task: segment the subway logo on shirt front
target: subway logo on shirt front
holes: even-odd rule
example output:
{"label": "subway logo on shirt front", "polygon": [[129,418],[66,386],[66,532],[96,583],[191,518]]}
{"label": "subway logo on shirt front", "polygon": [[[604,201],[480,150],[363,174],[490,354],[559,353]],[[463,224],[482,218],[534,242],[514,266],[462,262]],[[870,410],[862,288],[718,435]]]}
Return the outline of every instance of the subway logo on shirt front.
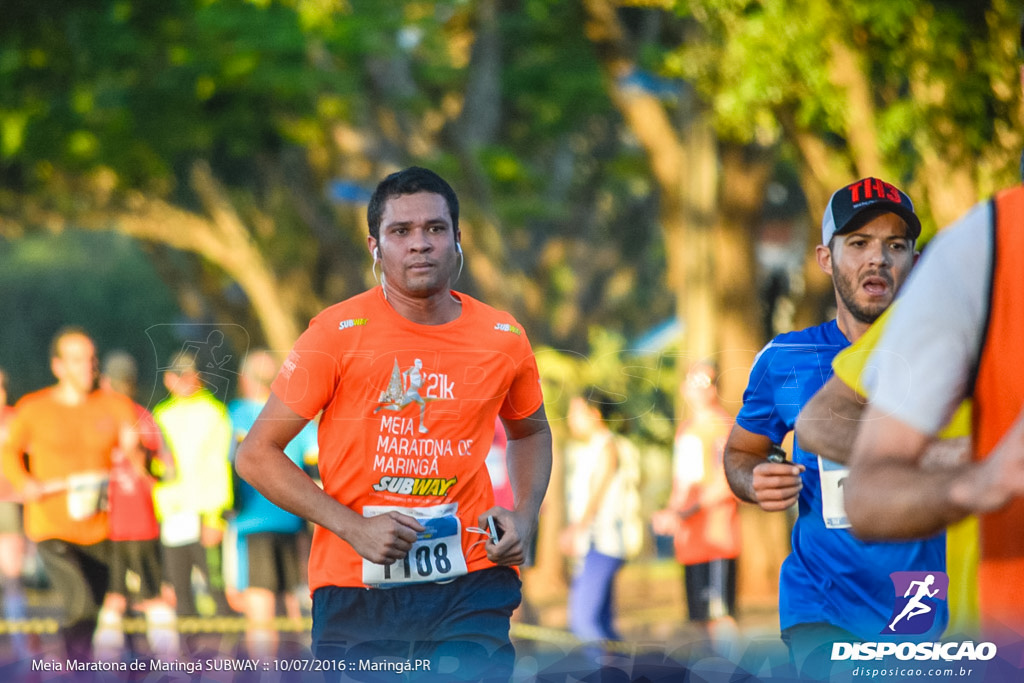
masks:
{"label": "subway logo on shirt front", "polygon": [[378,483],[373,485],[373,491],[384,492],[423,497],[432,496],[445,496],[458,481],[457,477],[445,478],[423,478],[383,476]]}

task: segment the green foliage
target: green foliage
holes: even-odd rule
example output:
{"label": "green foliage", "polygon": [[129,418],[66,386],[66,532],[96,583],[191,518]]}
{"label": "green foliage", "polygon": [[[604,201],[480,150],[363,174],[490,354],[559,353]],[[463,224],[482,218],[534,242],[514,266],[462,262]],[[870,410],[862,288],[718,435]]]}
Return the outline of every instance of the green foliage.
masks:
{"label": "green foliage", "polygon": [[[799,125],[839,144],[850,138],[848,100],[836,81],[844,75],[835,71],[832,49],[837,43],[852,49],[868,77],[876,111],[875,130],[885,165],[900,177],[911,178],[919,167],[918,144],[952,143],[952,154],[962,160],[989,154],[997,122],[1015,119],[1016,94],[1007,98],[1006,78],[1014,76],[1015,66],[1004,45],[1006,26],[1018,26],[1017,12],[1006,2],[976,3],[968,7],[961,3],[908,0],[844,0],[826,3],[802,0],[677,0],[676,10],[700,26],[694,37],[664,58],[666,73],[691,80],[711,103],[721,135],[739,141],[783,139],[777,115],[790,111]],[[909,81],[916,77],[934,93],[932,102],[914,96]],[[919,133],[924,130],[938,135],[921,137]],[[1010,167],[1001,170],[1009,179]]]}
{"label": "green foliage", "polygon": [[582,394],[588,387],[596,387],[618,402],[612,422],[615,429],[632,437],[639,443],[666,446],[671,443],[674,432],[674,402],[677,378],[676,371],[677,356],[671,351],[654,354],[639,354],[628,348],[623,337],[606,329],[591,329],[589,353],[583,354],[543,347],[537,349],[538,365],[541,373],[549,419],[558,423],[567,415],[569,399]]}
{"label": "green foliage", "polygon": [[172,338],[170,324],[179,321],[180,315],[171,293],[155,273],[145,254],[133,240],[114,234],[71,231],[55,235],[44,234],[13,241],[0,240],[0,318],[5,322],[0,328],[0,365],[10,372],[12,398],[53,383],[49,368],[48,344],[54,333],[64,325],[80,325],[95,338],[99,355],[114,349],[123,349],[132,354],[139,364],[140,396],[149,396],[157,384],[156,370],[158,361],[166,358],[179,340]]}
{"label": "green foliage", "polygon": [[832,4],[801,1],[793,3],[696,0],[677,2],[677,10],[691,17],[700,26],[694,37],[666,58],[665,68],[668,74],[690,80],[710,102],[721,132],[728,138],[746,143],[760,137],[778,138],[780,132],[774,118],[775,107],[794,101],[799,107],[798,117],[803,121],[827,121],[834,116],[829,104],[838,100],[824,70]]}
{"label": "green foliage", "polygon": [[327,90],[340,94],[353,90],[343,71],[329,72],[311,68],[309,39],[295,10],[274,2],[262,7],[242,1],[192,2],[188,0],[128,3],[112,0],[99,4],[17,3],[14,15],[0,30],[0,126],[4,131],[5,168],[22,168],[22,178],[29,182],[43,163],[81,172],[99,166],[115,169],[124,187],[150,187],[164,182],[185,158],[221,156],[241,164],[273,142],[285,140],[295,120],[314,116],[318,95]]}
{"label": "green foliage", "polygon": [[503,77],[503,99],[508,104],[506,111],[512,137],[527,145],[545,144],[563,134],[579,131],[581,123],[596,117],[609,115],[612,109],[592,46],[579,29],[583,22],[582,10],[577,3],[552,2],[548,0],[526,0],[523,12],[509,13],[504,17],[506,71]]}
{"label": "green foliage", "polygon": [[[138,0],[98,0],[92,3],[11,0],[0,23],[0,213],[30,198],[69,214],[81,204],[81,186],[103,185],[98,202],[123,200],[134,192],[202,212],[187,175],[195,160],[207,160],[280,282],[301,283],[289,293],[294,302],[310,292],[331,301],[367,284],[363,226],[356,210],[327,208],[323,188],[336,175],[365,184],[395,166],[421,162],[442,171],[462,193],[469,226],[485,217],[503,242],[495,280],[529,280],[538,285],[527,326],[536,343],[588,350],[587,329],[597,325],[628,337],[673,314],[675,294],[664,286],[665,255],[657,220],[659,201],[647,159],[613,105],[597,54],[585,33],[586,5],[550,0],[495,3],[498,56],[491,77],[498,121],[473,150],[457,146],[467,88],[480,73],[472,61],[474,32],[493,28],[473,0]],[[635,43],[638,66],[693,85],[710,106],[721,136],[732,141],[788,144],[779,119],[785,115],[848,161],[849,105],[831,65],[836,44],[852,50],[868,78],[874,111],[874,133],[885,170],[912,180],[920,170],[923,149],[939,149],[946,158],[977,161],[979,187],[1007,183],[1017,154],[1000,144],[1015,120],[1019,98],[1014,80],[1015,5],[1006,0],[974,4],[904,0],[677,0],[674,11],[633,8],[619,10],[623,25]],[[686,121],[685,97],[666,95],[662,104],[680,129]],[[930,96],[915,95],[914,83],[923,84]],[[472,272],[460,284],[473,290]]]}
{"label": "green foliage", "polygon": [[[337,174],[359,181],[400,164],[422,163],[440,170],[462,191],[467,214],[496,219],[508,258],[498,268],[542,282],[559,279],[567,264],[536,258],[548,241],[567,239],[571,280],[542,302],[551,318],[568,307],[580,313],[574,325],[556,334],[532,318],[530,328],[536,339],[583,347],[588,323],[612,324],[629,333],[641,330],[672,310],[671,295],[660,286],[663,257],[654,220],[656,204],[643,157],[623,134],[590,41],[581,30],[584,9],[577,3],[529,0],[517,12],[497,4],[498,69],[492,74],[500,119],[492,138],[458,154],[445,139],[458,134],[459,113],[471,75],[474,31],[482,30],[475,3],[464,0],[430,0],[380,3],[375,0],[103,0],[89,4],[14,1],[0,31],[0,211],[17,211],[26,196],[69,215],[93,198],[116,205],[135,191],[202,213],[188,174],[195,160],[208,162],[240,215],[253,229],[253,238],[281,278],[310,278],[312,290],[330,300],[349,294],[360,284],[359,244],[365,229],[347,209],[332,213],[324,204],[324,185]],[[592,248],[651,262],[650,267],[602,268],[581,275],[574,262],[599,262],[585,253]],[[336,134],[344,126],[362,158],[338,148]]]}

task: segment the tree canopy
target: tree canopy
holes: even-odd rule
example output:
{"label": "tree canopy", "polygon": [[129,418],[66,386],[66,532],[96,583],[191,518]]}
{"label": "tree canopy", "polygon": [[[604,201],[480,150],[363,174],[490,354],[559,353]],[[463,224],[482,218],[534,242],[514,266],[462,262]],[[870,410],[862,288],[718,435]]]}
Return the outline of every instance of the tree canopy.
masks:
{"label": "tree canopy", "polygon": [[[516,314],[536,343],[586,354],[595,327],[632,338],[675,314],[688,323],[680,352],[687,357],[745,350],[729,364],[742,364],[764,340],[759,323],[757,244],[770,181],[794,177],[810,208],[802,243],[811,246],[821,210],[831,190],[859,176],[878,174],[900,183],[914,198],[929,230],[950,222],[978,198],[1015,178],[1021,143],[1017,78],[1018,8],[1007,0],[965,5],[945,1],[667,0],[652,2],[521,0],[428,0],[382,3],[365,0],[173,0],[161,3],[102,0],[87,5],[46,1],[9,3],[0,32],[0,234],[13,240],[42,230],[109,229],[159,246],[146,252],[187,310],[199,296],[206,319],[235,320],[257,342],[284,349],[319,308],[371,285],[362,202],[384,173],[417,162],[437,169],[459,189],[465,207],[466,271],[458,286]],[[808,263],[807,318],[819,316],[831,289]]]}

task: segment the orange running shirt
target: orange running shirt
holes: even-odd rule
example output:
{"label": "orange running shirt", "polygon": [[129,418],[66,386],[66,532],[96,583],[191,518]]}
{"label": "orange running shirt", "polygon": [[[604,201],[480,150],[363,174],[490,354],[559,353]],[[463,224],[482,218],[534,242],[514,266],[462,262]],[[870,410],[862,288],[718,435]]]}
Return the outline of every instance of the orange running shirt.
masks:
{"label": "orange running shirt", "polygon": [[[9,438],[3,449],[3,470],[16,488],[20,490],[28,474],[43,483],[60,481],[74,473],[111,470],[111,451],[118,445],[121,427],[135,424],[136,419],[133,405],[129,399],[116,393],[99,390],[93,392],[80,405],[66,405],[56,401],[54,388],[50,387],[25,396],[16,404],[16,415],[10,426]],[[68,513],[67,493],[59,492],[45,495],[37,500],[24,502],[24,526],[26,535],[32,540],[60,539],[80,545],[91,545],[108,537],[108,523],[106,511],[81,520],[73,520]],[[24,467],[22,456],[28,453],[28,473]]]}
{"label": "orange running shirt", "polygon": [[[311,419],[323,410],[319,426],[319,466],[325,492],[354,511],[367,515],[366,506],[431,507],[457,503],[456,515],[461,523],[461,546],[469,572],[493,566],[484,552],[483,536],[466,532],[466,527],[478,525],[478,516],[493,505],[493,492],[485,462],[492,440],[496,415],[513,420],[526,418],[542,406],[539,372],[528,339],[515,319],[462,293],[451,293],[463,304],[460,318],[442,325],[422,325],[407,320],[393,310],[378,287],[328,308],[315,318],[290,353],[272,387],[274,394],[299,415]],[[364,586],[364,562],[349,544],[319,526],[315,529],[309,563],[310,591],[322,586]],[[414,557],[412,570],[440,581],[446,577],[427,571],[449,562],[434,549],[434,557]]]}

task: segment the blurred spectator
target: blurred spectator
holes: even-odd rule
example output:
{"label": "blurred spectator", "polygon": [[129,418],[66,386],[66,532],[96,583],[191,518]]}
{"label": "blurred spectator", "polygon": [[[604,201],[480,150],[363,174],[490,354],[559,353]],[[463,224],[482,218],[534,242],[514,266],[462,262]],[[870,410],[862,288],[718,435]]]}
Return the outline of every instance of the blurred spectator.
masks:
{"label": "blurred spectator", "polygon": [[514,510],[514,500],[512,488],[508,474],[506,458],[507,437],[504,426],[501,422],[500,418],[496,418],[494,435],[491,446],[485,461],[494,491],[495,505]]}
{"label": "blurred spectator", "polygon": [[[0,578],[2,582],[3,616],[8,622],[26,619],[26,601],[21,579],[26,543],[22,527],[22,510],[21,499],[9,480],[0,473]],[[8,404],[6,371],[0,368],[0,449],[6,440],[9,426],[16,412]],[[20,660],[30,656],[29,643],[26,634],[15,632],[11,636],[15,654]]]}
{"label": "blurred spectator", "polygon": [[79,328],[63,328],[55,336],[50,349],[52,371],[58,383],[23,397],[18,403],[3,452],[3,470],[25,499],[24,528],[29,539],[34,540],[55,590],[64,602],[65,618],[62,632],[69,659],[88,660],[98,612],[108,585],[109,542],[107,513],[102,508],[101,488],[109,476],[113,451],[119,447],[129,453],[136,448],[135,412],[129,399],[112,392],[95,391],[96,367],[95,347],[89,336]]}
{"label": "blurred spectator", "polygon": [[[244,590],[244,608],[247,620],[246,641],[250,656],[266,658],[276,654],[278,636],[273,623],[276,612],[276,599],[282,597],[287,617],[298,620],[301,616],[297,590],[305,582],[299,574],[298,535],[305,525],[305,521],[273,504],[246,482],[238,477],[236,486],[235,517],[231,523],[236,532],[239,563],[238,588]],[[270,395],[270,385],[276,376],[279,365],[268,351],[251,352],[242,364],[239,380],[240,397],[229,405],[235,441],[241,442],[255,421]],[[301,467],[316,456],[317,444],[316,422],[310,421],[285,448],[285,452],[296,466]]]}
{"label": "blurred spectator", "polygon": [[582,558],[570,588],[568,607],[570,629],[581,641],[588,642],[622,640],[614,625],[614,583],[616,575],[627,559],[636,555],[642,547],[643,533],[639,493],[639,453],[628,440],[614,434],[609,427],[609,419],[615,406],[611,398],[596,389],[589,389],[582,396],[571,399],[568,416],[568,425],[573,442],[567,450],[571,471],[567,495],[569,523],[562,536],[562,549],[568,555]]}
{"label": "blurred spectator", "polygon": [[173,609],[161,596],[160,529],[153,506],[153,488],[157,480],[173,477],[173,462],[151,413],[134,401],[137,384],[137,366],[133,357],[122,351],[113,351],[105,356],[100,381],[101,390],[116,392],[133,400],[140,446],[130,453],[115,448],[108,490],[109,532],[111,543],[110,584],[100,617],[100,623],[94,641],[94,649],[100,658],[115,658],[125,646],[122,621],[129,604],[128,571],[138,577],[136,609],[146,615],[147,637],[151,650],[160,657],[176,656],[179,646]]}
{"label": "blurred spectator", "polygon": [[732,417],[720,406],[716,384],[717,373],[710,363],[696,363],[689,370],[679,391],[689,410],[689,419],[680,424],[676,434],[673,461],[673,486],[668,508],[654,513],[653,524],[656,533],[674,536],[675,557],[684,567],[684,586],[690,621],[697,625],[718,649],[727,648],[735,633],[736,562],[740,549],[740,524],[737,499],[733,495],[726,478],[723,463],[724,447],[732,427]]}
{"label": "blurred spectator", "polygon": [[226,407],[204,387],[194,353],[183,351],[174,355],[162,378],[170,396],[155,407],[153,413],[175,462],[175,477],[157,483],[154,492],[154,502],[161,529],[165,576],[174,588],[177,616],[193,616],[199,614],[192,586],[192,571],[195,566],[205,578],[218,615],[233,614],[226,600],[221,565],[222,556],[220,548],[225,526],[224,514],[232,505],[231,473],[228,459],[231,442],[231,426]]}

